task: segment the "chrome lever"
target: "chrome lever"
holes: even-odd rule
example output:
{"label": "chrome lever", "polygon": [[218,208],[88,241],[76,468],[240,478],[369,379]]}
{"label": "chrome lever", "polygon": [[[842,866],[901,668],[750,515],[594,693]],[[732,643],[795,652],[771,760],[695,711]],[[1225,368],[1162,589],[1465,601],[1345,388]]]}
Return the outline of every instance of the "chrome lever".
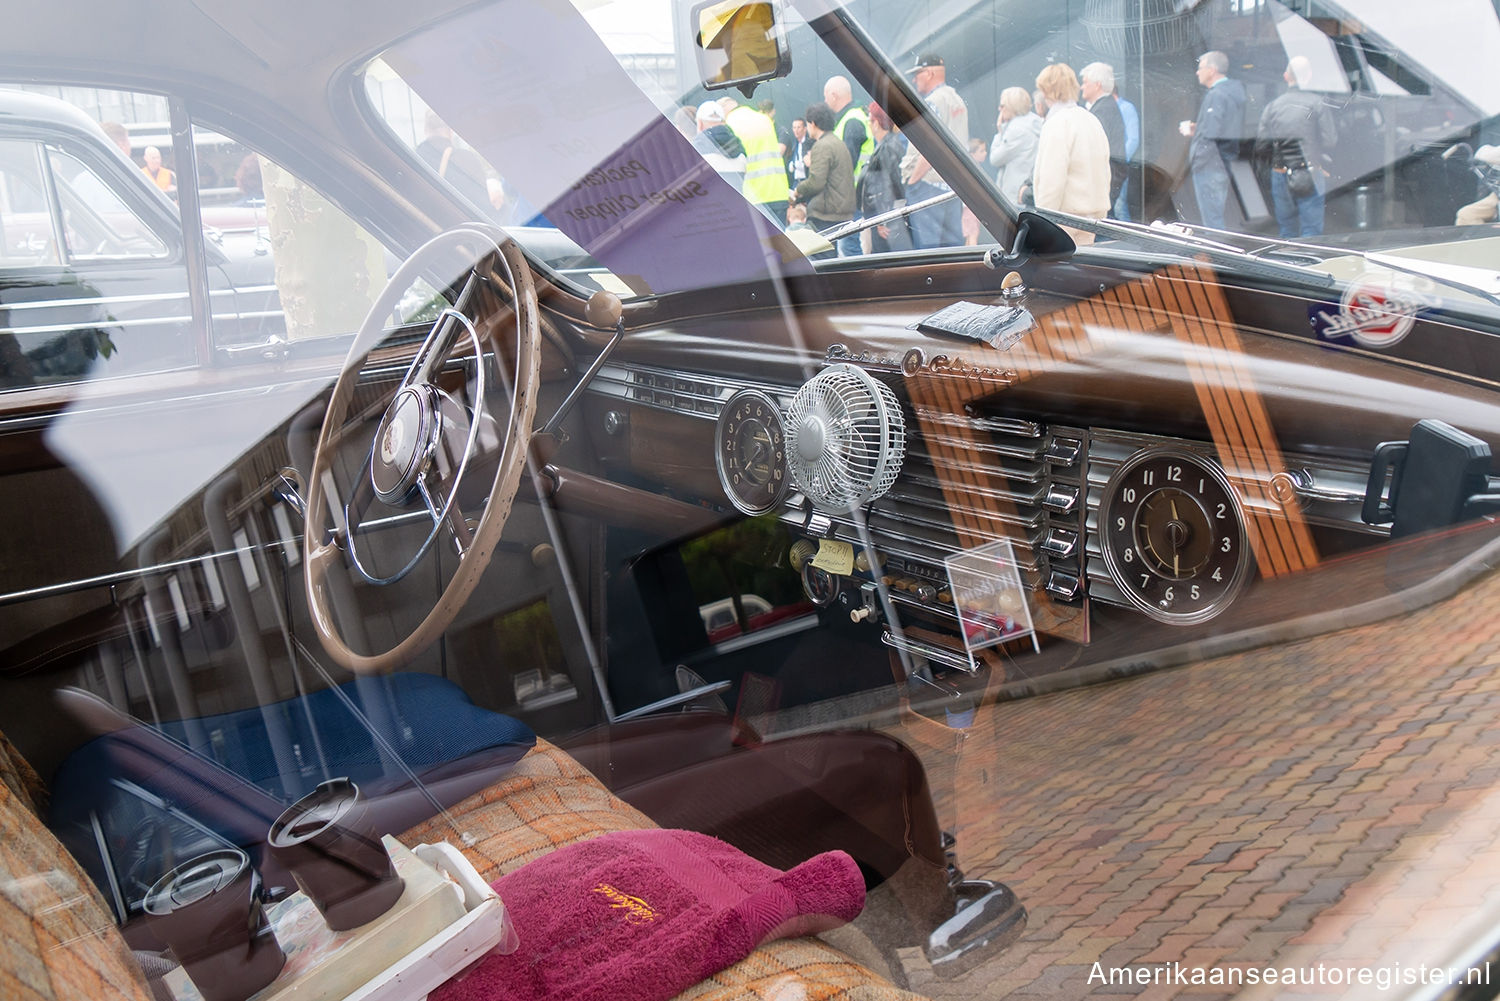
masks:
{"label": "chrome lever", "polygon": [[300,472],[293,467],[288,466],[281,469],[271,488],[273,495],[279,500],[285,503],[295,511],[305,527],[307,516],[307,502],[304,495],[305,487]]}
{"label": "chrome lever", "polygon": [[624,337],[623,306],[618,297],[602,290],[591,296],[586,308],[586,316],[593,325],[613,327],[613,335],[564,399],[554,414],[539,431],[537,435],[552,436],[558,434],[562,422]]}

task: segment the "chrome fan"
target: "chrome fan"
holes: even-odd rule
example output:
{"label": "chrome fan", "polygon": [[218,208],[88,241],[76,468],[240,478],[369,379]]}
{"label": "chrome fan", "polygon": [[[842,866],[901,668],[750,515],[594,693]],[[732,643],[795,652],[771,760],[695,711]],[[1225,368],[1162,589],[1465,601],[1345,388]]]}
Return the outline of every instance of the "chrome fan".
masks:
{"label": "chrome fan", "polygon": [[844,511],[885,495],[900,473],[905,447],[904,418],[893,391],[850,363],[831,366],[808,381],[796,392],[786,416],[788,466],[793,483],[821,509]]}

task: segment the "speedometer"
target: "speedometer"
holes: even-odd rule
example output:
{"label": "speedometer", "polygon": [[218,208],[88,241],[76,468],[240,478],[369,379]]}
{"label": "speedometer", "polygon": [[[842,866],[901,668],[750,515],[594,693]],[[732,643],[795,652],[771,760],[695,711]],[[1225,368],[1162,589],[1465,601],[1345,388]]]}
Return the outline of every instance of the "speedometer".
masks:
{"label": "speedometer", "polygon": [[779,407],[767,394],[754,390],[744,390],[732,397],[724,407],[717,424],[715,461],[721,484],[734,507],[747,514],[759,515],[775,507],[784,497],[788,488],[786,460],[786,435]]}
{"label": "speedometer", "polygon": [[1100,508],[1100,539],[1109,575],[1133,605],[1159,621],[1175,624],[1199,623],[1220,614],[1234,598],[1245,577],[1249,561],[1242,508],[1235,491],[1219,467],[1209,459],[1184,449],[1154,448],[1135,453],[1119,469],[1107,484]]}

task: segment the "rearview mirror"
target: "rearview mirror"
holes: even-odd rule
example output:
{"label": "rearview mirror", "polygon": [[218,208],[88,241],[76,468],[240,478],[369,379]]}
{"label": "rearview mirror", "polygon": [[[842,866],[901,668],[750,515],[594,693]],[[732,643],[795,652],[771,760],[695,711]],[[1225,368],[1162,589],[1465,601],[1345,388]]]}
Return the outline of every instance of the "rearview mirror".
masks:
{"label": "rearview mirror", "polygon": [[703,86],[710,90],[738,86],[748,99],[759,81],[786,76],[791,70],[790,52],[786,45],[776,3],[769,2],[742,3],[738,0],[708,0],[693,7],[690,16],[690,26]]}
{"label": "rearview mirror", "polygon": [[1034,212],[1022,211],[1017,218],[1017,227],[1011,250],[1003,253],[998,246],[986,252],[984,260],[987,266],[998,269],[1003,266],[1015,266],[1026,262],[1034,256],[1046,259],[1067,257],[1076,251],[1076,244],[1072,237],[1056,223]]}

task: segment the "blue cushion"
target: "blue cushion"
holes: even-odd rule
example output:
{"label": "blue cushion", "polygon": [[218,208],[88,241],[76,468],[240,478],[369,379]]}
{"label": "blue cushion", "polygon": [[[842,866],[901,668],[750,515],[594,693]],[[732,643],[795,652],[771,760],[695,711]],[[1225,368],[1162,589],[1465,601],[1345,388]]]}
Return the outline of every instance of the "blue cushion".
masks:
{"label": "blue cushion", "polygon": [[[458,685],[434,675],[404,673],[364,678],[271,705],[200,717],[194,723],[210,736],[211,747],[197,749],[275,798],[289,802],[326,777],[348,777],[370,792],[389,781],[405,782],[405,774],[392,770],[382,760],[370,730],[351,710],[351,702],[397,755],[417,775],[485,751],[512,748],[516,760],[535,745],[536,735],[518,719],[476,707]],[[312,778],[302,790],[284,790],[267,729],[267,714],[276,714],[289,736],[296,760]],[[161,731],[180,743],[190,743],[185,722],[163,722]]]}

